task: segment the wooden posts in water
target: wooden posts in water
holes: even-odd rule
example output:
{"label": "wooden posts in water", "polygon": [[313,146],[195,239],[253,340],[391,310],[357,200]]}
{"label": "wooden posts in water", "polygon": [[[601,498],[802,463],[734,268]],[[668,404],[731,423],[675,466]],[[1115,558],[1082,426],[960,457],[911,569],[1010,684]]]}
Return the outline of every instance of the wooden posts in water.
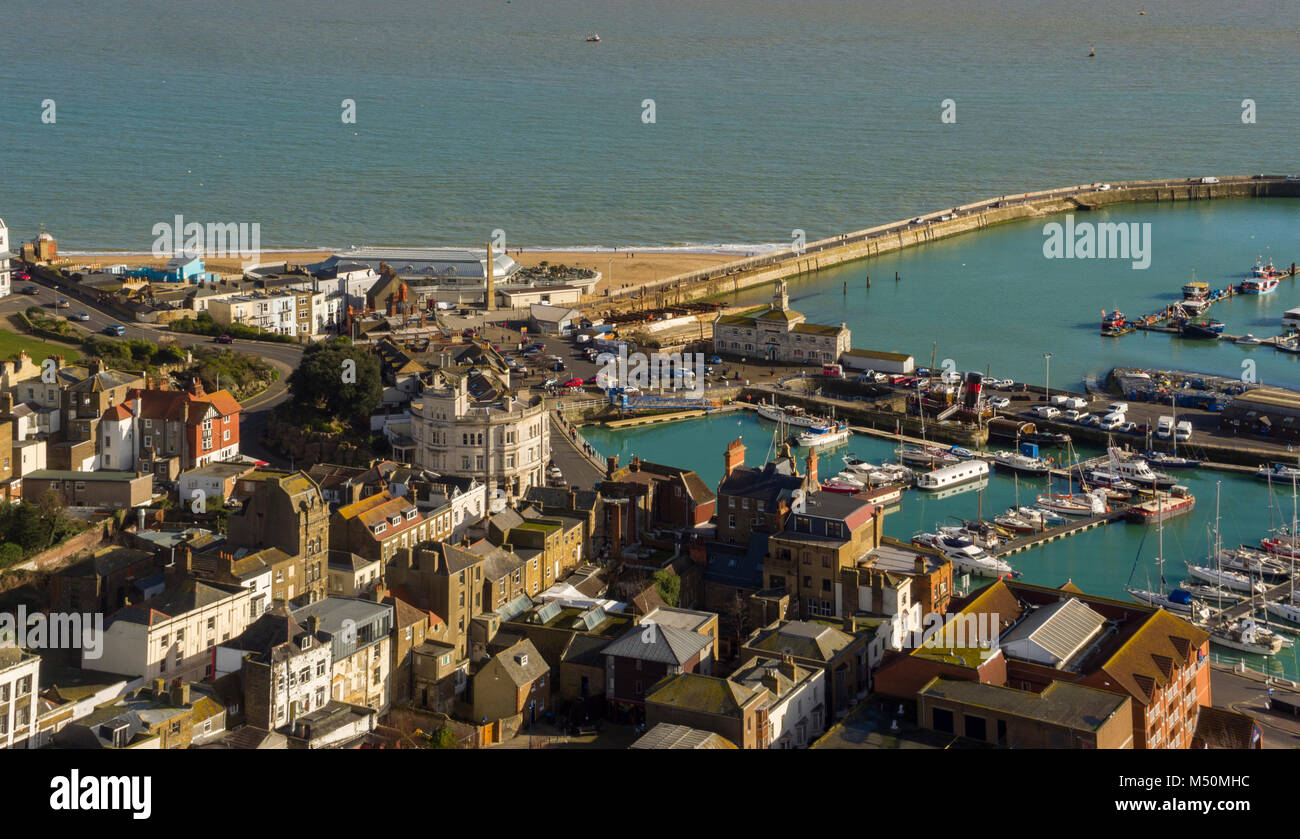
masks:
{"label": "wooden posts in water", "polygon": [[895,275],[895,280],[897,283],[900,279],[899,274],[896,270]]}
{"label": "wooden posts in water", "polygon": [[866,287],[868,290],[871,286],[871,283],[869,275],[867,275],[866,278]]}

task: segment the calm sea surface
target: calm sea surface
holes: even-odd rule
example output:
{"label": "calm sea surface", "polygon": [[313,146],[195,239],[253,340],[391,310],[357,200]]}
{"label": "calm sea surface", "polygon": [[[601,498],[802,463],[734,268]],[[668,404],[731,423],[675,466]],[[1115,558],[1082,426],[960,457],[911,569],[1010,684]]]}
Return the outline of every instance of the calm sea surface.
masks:
{"label": "calm sea surface", "polygon": [[[1077,3],[1058,0],[918,0],[914,2],[630,0],[494,0],[470,3],[447,0],[166,0],[85,3],[78,0],[13,0],[3,12],[14,46],[0,52],[1,213],[16,238],[29,238],[45,222],[67,248],[149,248],[153,224],[181,212],[188,220],[261,223],[263,247],[362,244],[477,244],[502,227],[509,243],[543,245],[788,242],[795,227],[815,238],[999,193],[1095,180],[1300,170],[1293,132],[1300,119],[1295,44],[1300,37],[1300,5],[1278,0],[1156,0]],[[1258,123],[1241,124],[1242,99],[1256,100]],[[940,101],[956,101],[956,124],[940,123]],[[356,124],[341,121],[343,99],[356,102]],[[55,124],[40,121],[47,98],[55,101]],[[655,100],[655,123],[641,121],[646,99]]]}

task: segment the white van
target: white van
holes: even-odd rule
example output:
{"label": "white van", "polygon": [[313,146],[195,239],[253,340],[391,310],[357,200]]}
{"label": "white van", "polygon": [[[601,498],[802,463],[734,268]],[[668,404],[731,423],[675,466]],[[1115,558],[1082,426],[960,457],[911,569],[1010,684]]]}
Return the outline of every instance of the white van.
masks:
{"label": "white van", "polygon": [[1158,420],[1158,424],[1155,432],[1155,436],[1160,439],[1169,439],[1173,433],[1174,429],[1174,418],[1171,416],[1160,416]]}
{"label": "white van", "polygon": [[1048,419],[1053,419],[1059,416],[1061,412],[1059,409],[1051,406],[1041,405],[1033,408],[1032,413],[1036,416]]}
{"label": "white van", "polygon": [[1074,409],[1082,409],[1086,408],[1088,404],[1088,400],[1080,397],[1069,397],[1064,404],[1066,407]]}
{"label": "white van", "polygon": [[1129,405],[1125,402],[1118,402],[1114,403],[1111,403],[1109,407],[1110,412],[1124,414],[1127,412]]}
{"label": "white van", "polygon": [[1103,417],[1099,426],[1103,430],[1113,430],[1123,425],[1126,421],[1126,415],[1123,413],[1110,413]]}
{"label": "white van", "polygon": [[1203,184],[1215,184],[1219,183],[1219,179],[1216,177],[1202,177],[1200,181]]}
{"label": "white van", "polygon": [[1177,423],[1174,432],[1175,440],[1179,442],[1185,442],[1190,440],[1192,435],[1192,424],[1188,421],[1181,421]]}
{"label": "white van", "polygon": [[1051,404],[1058,406],[1062,406],[1066,405],[1070,397],[1064,394],[1058,394],[1051,397]]}

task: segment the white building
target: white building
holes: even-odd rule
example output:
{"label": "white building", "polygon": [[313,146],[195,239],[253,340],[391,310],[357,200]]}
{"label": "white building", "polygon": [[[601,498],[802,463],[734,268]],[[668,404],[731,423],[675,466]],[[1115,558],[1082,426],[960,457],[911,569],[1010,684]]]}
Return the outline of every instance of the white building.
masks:
{"label": "white building", "polygon": [[119,403],[106,410],[98,427],[99,438],[100,468],[105,470],[128,471],[135,469],[136,451],[135,418],[133,412],[125,404]]}
{"label": "white building", "polygon": [[14,255],[9,249],[9,237],[7,227],[2,219],[0,219],[0,297],[6,296],[11,293],[11,260]]}
{"label": "white building", "polygon": [[239,635],[248,627],[250,590],[239,586],[188,580],[170,585],[162,594],[141,604],[128,606],[109,616],[103,636],[102,656],[97,659],[88,658],[83,650],[83,668],[134,676],[202,681],[213,676],[213,648]]}
{"label": "white building", "polygon": [[[486,484],[488,490],[503,489],[509,497],[521,497],[531,486],[545,486],[544,470],[550,459],[549,419],[544,400],[537,396],[526,402],[501,387],[494,387],[483,373],[456,374],[439,371],[436,384],[410,403],[413,465],[445,475],[474,478]],[[475,378],[475,396],[470,393],[470,378]]]}
{"label": "white building", "polygon": [[805,748],[825,731],[828,717],[825,690],[825,670],[798,666],[788,656],[778,662],[753,658],[729,677],[731,681],[737,682],[755,690],[766,688],[769,694],[768,703],[769,748],[778,749]]}
{"label": "white building", "polygon": [[245,714],[249,724],[270,729],[291,725],[300,717],[325,706],[330,700],[332,662],[329,636],[319,631],[319,623],[304,625],[294,620],[284,608],[265,613],[238,637],[217,647],[215,656],[217,677],[241,670],[246,700]]}
{"label": "white building", "polygon": [[40,657],[10,643],[0,647],[0,748],[11,748],[22,743],[35,734],[37,729]]}
{"label": "white building", "polygon": [[713,340],[715,353],[758,360],[805,364],[826,364],[838,361],[842,353],[850,349],[851,332],[843,322],[838,327],[807,323],[804,314],[790,309],[786,284],[783,280],[778,282],[771,309],[757,316],[729,315],[720,317],[714,324]]}

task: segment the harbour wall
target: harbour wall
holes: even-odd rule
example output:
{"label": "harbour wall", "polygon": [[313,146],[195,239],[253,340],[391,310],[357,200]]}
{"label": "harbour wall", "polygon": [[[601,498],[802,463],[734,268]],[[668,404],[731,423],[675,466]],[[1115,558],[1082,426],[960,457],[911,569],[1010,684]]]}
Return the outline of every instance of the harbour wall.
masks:
{"label": "harbour wall", "polygon": [[656,295],[664,305],[742,291],[790,277],[813,273],[827,268],[982,229],[1007,222],[1067,212],[1096,210],[1117,204],[1251,198],[1300,197],[1300,180],[1271,174],[1266,176],[1222,176],[1207,184],[1204,178],[1118,182],[1103,190],[1096,183],[994,197],[916,217],[808,243],[802,250],[787,249],[674,276],[637,288],[610,290],[610,296],[589,306],[598,308],[612,300],[636,294]]}

